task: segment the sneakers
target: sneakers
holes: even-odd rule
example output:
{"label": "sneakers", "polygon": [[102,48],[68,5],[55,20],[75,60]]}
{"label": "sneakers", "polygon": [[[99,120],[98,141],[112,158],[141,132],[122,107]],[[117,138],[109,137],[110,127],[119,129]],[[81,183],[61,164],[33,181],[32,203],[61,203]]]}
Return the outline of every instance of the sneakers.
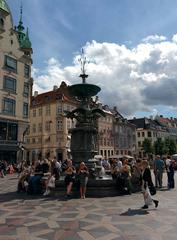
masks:
{"label": "sneakers", "polygon": [[144,205],[141,209],[148,209],[148,205]]}
{"label": "sneakers", "polygon": [[157,208],[159,203],[159,201],[158,200],[154,200],[155,208]]}
{"label": "sneakers", "polygon": [[50,191],[48,190],[46,190],[43,195],[44,196],[48,196],[50,193]]}

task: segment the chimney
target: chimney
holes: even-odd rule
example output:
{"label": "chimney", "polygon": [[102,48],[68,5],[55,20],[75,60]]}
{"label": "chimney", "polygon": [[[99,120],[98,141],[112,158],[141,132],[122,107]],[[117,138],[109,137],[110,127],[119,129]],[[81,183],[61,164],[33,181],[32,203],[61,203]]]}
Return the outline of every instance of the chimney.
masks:
{"label": "chimney", "polygon": [[56,91],[58,88],[58,86],[56,85],[53,86],[53,91]]}
{"label": "chimney", "polygon": [[38,91],[35,91],[34,93],[34,97],[37,97],[38,95]]}

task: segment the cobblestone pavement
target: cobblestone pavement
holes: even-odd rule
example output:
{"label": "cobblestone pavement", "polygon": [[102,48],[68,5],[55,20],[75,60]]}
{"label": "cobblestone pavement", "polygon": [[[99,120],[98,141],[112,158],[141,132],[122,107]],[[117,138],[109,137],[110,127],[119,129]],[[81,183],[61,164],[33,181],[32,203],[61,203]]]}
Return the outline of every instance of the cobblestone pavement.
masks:
{"label": "cobblestone pavement", "polygon": [[48,198],[36,197],[31,198],[25,195],[17,195],[15,192],[16,188],[17,178],[14,176],[8,176],[4,179],[0,178],[0,240],[88,240],[168,240],[177,240],[177,193],[176,189],[168,191],[165,188],[158,192],[155,197],[161,201],[157,210],[152,206],[148,211],[139,209],[143,204],[143,199],[140,193],[124,196],[104,198],[73,199],[66,201],[62,201],[56,198]]}

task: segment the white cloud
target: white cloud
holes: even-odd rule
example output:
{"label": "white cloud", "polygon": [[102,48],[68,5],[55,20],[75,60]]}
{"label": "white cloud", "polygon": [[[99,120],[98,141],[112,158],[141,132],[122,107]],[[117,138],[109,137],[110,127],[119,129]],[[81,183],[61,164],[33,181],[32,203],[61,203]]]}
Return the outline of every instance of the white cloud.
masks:
{"label": "white cloud", "polygon": [[175,34],[174,36],[173,34],[172,41],[176,43],[177,43],[177,34]]}
{"label": "white cloud", "polygon": [[159,42],[167,40],[167,38],[166,37],[161,35],[162,36],[156,35],[151,35],[147,37],[142,40],[143,42],[148,43],[152,43]]}
{"label": "white cloud", "polygon": [[[177,108],[177,42],[174,41],[176,34],[171,41],[165,41],[166,37],[160,36],[158,39],[156,35],[153,38],[157,40],[152,43],[146,42],[138,44],[137,46],[131,49],[123,45],[105,42],[101,43],[94,41],[86,43],[84,47],[86,55],[91,62],[87,67],[87,72],[89,75],[88,82],[99,85],[102,89],[99,95],[101,101],[112,106],[116,105],[122,114],[131,115],[138,111],[148,111],[152,113],[155,106],[160,105]],[[34,70],[34,90],[41,92],[47,91],[52,89],[53,85],[59,85],[63,80],[70,84],[78,83],[82,81],[78,77],[80,73],[80,66],[78,62],[79,56],[75,56],[72,66],[62,67],[57,59],[51,58],[47,63],[47,67],[43,72]],[[148,37],[152,39],[152,36]]]}

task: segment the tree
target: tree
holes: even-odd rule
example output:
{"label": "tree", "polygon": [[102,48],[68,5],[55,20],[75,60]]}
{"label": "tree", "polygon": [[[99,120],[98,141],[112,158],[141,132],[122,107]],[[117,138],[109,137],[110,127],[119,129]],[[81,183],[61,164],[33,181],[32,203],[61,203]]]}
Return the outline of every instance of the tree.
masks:
{"label": "tree", "polygon": [[145,138],[142,144],[143,149],[146,154],[148,154],[148,156],[149,156],[154,153],[154,149],[152,143],[150,139]]}
{"label": "tree", "polygon": [[169,153],[171,155],[176,153],[177,149],[177,148],[175,140],[171,139],[168,141],[170,141],[169,150],[168,154]]}
{"label": "tree", "polygon": [[167,148],[166,150],[165,143],[161,138],[158,138],[154,143],[154,148],[156,156],[157,155],[161,155],[166,154]]}

